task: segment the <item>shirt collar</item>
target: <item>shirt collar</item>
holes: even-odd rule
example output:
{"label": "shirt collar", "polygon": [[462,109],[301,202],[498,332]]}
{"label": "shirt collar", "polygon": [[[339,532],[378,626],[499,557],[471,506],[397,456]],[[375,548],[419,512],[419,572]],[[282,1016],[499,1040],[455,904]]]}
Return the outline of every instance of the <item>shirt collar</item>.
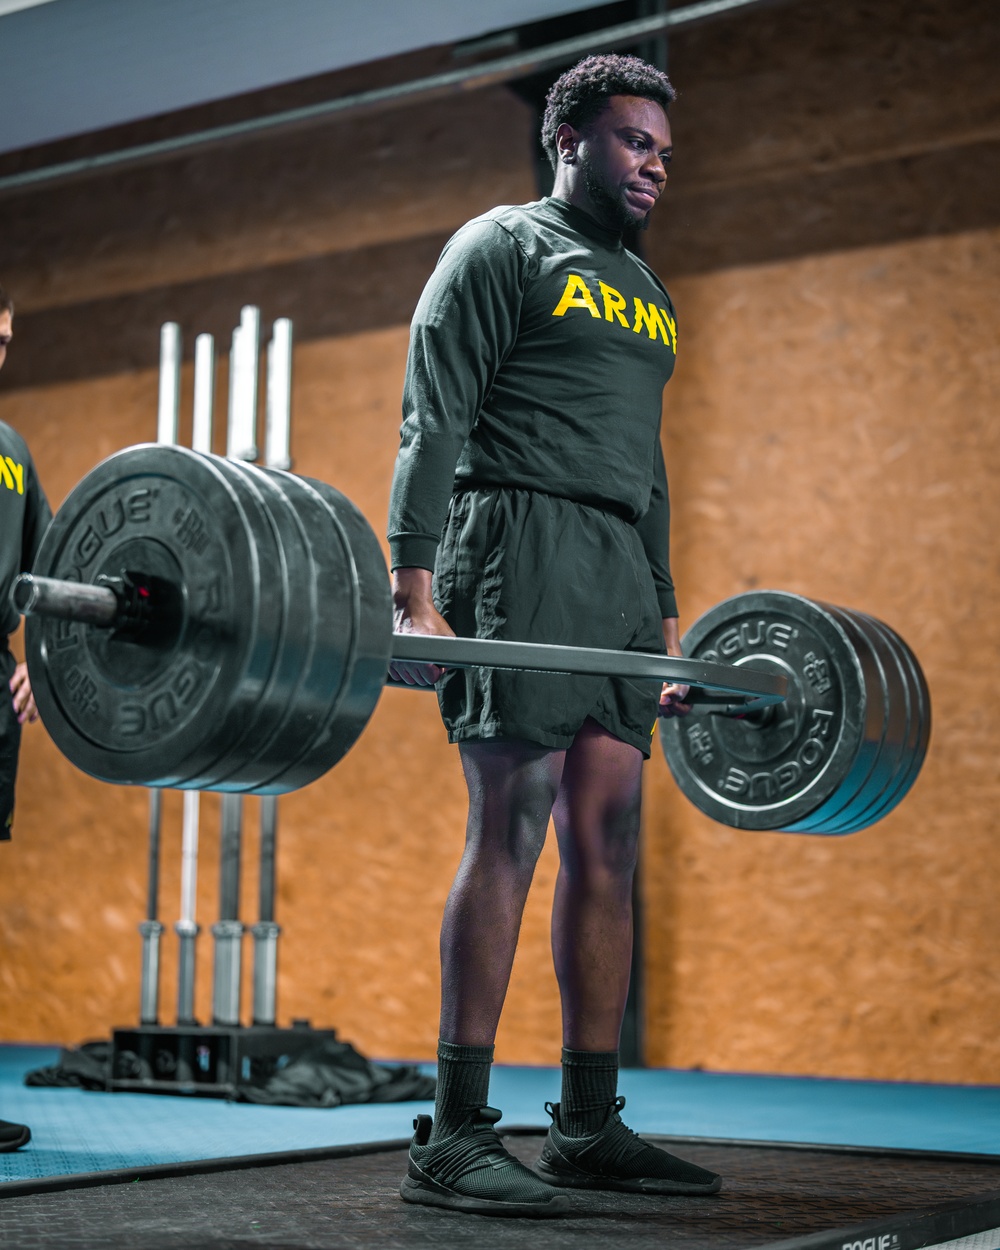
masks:
{"label": "shirt collar", "polygon": [[611,250],[619,250],[622,246],[621,232],[604,226],[584,211],[557,197],[547,197],[544,203],[575,229],[589,238]]}

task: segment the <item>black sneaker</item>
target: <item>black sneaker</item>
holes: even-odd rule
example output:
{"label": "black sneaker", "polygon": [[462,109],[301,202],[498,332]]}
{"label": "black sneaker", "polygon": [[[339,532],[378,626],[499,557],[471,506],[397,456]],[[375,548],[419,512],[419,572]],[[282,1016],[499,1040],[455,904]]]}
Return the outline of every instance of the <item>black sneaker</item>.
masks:
{"label": "black sneaker", "polygon": [[552,1120],[536,1171],[547,1183],[556,1186],[655,1194],[690,1195],[713,1195],[722,1187],[720,1176],[675,1157],[644,1141],[623,1123],[619,1113],[625,1105],[625,1098],[619,1097],[610,1106],[604,1125],[597,1133],[582,1137],[568,1138],[560,1129],[559,1104],[545,1103]]}
{"label": "black sneaker", "polygon": [[475,1111],[456,1132],[432,1144],[428,1144],[432,1121],[430,1116],[420,1115],[414,1121],[415,1133],[410,1146],[408,1172],[401,1185],[400,1194],[405,1201],[483,1215],[520,1216],[543,1218],[560,1215],[570,1208],[566,1195],[556,1194],[527,1167],[508,1153],[493,1126],[501,1117],[500,1111],[485,1106]]}
{"label": "black sneaker", "polygon": [[25,1145],[30,1141],[31,1133],[27,1126],[11,1122],[0,1120],[0,1152],[11,1152]]}

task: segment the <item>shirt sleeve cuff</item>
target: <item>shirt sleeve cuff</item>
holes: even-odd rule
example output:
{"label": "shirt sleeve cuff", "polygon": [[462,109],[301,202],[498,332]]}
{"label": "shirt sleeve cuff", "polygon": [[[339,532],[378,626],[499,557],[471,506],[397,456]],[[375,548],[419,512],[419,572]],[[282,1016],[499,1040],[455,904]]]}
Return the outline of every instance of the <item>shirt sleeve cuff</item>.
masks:
{"label": "shirt sleeve cuff", "polygon": [[389,537],[390,554],[390,569],[415,567],[434,570],[438,545],[438,540],[429,536],[410,534],[402,534]]}
{"label": "shirt sleeve cuff", "polygon": [[679,616],[676,598],[673,590],[669,588],[657,588],[657,597],[660,610],[661,618],[670,618]]}

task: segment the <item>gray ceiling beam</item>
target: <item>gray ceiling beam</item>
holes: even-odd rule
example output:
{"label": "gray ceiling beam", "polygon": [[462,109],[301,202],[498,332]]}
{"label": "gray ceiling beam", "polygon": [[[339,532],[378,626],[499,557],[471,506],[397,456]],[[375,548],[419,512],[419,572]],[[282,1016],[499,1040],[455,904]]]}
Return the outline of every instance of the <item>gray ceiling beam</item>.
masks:
{"label": "gray ceiling beam", "polygon": [[183,156],[230,142],[305,128],[348,114],[371,114],[479,90],[569,63],[585,55],[633,45],[654,36],[789,1],[785,0],[702,0],[685,6],[471,66],[237,122],[0,176],[0,195]]}

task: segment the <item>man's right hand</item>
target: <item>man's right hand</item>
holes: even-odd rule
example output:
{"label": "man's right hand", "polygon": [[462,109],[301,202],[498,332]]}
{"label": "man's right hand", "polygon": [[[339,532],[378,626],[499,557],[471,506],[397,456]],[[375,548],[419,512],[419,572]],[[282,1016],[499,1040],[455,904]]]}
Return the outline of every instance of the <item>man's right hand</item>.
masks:
{"label": "man's right hand", "polygon": [[[393,628],[395,632],[455,637],[454,632],[434,606],[432,592],[432,573],[428,569],[414,568],[397,568],[392,574],[392,589],[394,608]],[[437,665],[400,662],[390,663],[389,674],[392,679],[409,685],[432,686],[446,670]]]}
{"label": "man's right hand", "polygon": [[23,662],[16,664],[14,673],[9,683],[13,703],[19,724],[31,723],[39,719],[39,715],[31,688],[27,665]]}

